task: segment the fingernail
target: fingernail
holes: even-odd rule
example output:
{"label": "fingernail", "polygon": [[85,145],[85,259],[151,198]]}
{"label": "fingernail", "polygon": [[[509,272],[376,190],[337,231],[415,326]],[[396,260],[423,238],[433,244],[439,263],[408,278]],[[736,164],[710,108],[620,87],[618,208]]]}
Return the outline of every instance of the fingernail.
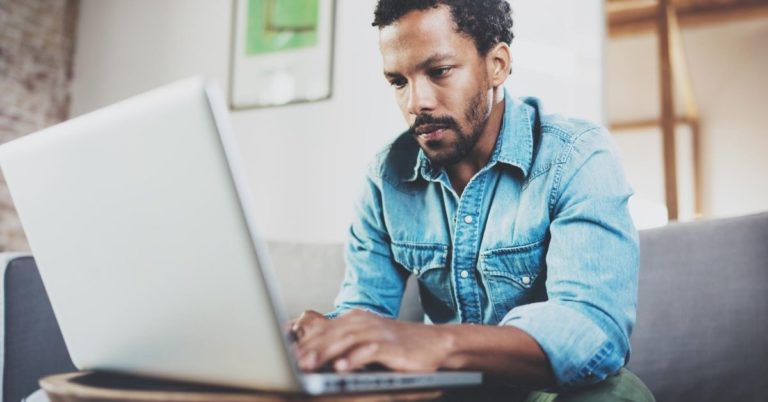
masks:
{"label": "fingernail", "polygon": [[334,364],[336,371],[345,371],[348,369],[349,365],[348,361],[345,359],[338,359]]}

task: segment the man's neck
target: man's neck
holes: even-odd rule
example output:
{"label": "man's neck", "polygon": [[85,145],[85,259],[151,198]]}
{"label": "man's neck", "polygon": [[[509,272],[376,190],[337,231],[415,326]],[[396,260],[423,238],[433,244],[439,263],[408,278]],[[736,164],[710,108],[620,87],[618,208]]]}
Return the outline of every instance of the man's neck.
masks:
{"label": "man's neck", "polygon": [[445,167],[447,173],[453,187],[457,194],[461,195],[464,189],[468,183],[480,169],[487,164],[493,152],[500,129],[502,124],[504,112],[504,95],[503,88],[495,88],[492,95],[493,99],[490,113],[486,125],[472,151],[464,158],[455,164]]}

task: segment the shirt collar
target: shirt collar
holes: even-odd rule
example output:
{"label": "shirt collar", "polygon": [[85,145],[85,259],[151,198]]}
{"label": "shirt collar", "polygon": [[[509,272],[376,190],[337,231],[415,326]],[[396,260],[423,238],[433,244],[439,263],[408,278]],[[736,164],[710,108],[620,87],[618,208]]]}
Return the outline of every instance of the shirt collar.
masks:
{"label": "shirt collar", "polygon": [[[488,164],[502,163],[520,168],[524,177],[527,177],[532,163],[534,131],[538,129],[538,114],[539,104],[536,98],[524,98],[520,100],[513,98],[505,88],[504,93],[505,108],[501,128],[495,146]],[[434,168],[420,147],[411,175],[402,181],[411,182],[417,180],[420,175],[426,179],[432,181],[436,180],[440,174],[440,170]]]}

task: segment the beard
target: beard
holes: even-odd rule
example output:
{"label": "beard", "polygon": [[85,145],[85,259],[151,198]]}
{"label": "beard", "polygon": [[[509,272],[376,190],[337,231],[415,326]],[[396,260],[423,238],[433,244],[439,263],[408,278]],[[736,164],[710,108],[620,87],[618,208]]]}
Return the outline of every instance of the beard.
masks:
{"label": "beard", "polygon": [[465,131],[456,119],[449,115],[439,116],[424,114],[418,115],[410,129],[411,134],[418,140],[419,133],[418,128],[424,125],[431,125],[440,126],[452,131],[455,135],[448,139],[427,140],[425,144],[419,143],[425,154],[433,165],[440,167],[456,164],[467,156],[474,148],[486,126],[490,109],[487,92],[479,91],[470,100],[464,113],[464,120],[468,125],[469,130]]}

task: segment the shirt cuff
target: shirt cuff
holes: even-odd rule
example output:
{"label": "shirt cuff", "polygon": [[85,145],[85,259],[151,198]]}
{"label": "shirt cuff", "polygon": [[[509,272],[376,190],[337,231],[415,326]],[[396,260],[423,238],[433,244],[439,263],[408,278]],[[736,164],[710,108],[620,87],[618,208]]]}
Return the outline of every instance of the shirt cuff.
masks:
{"label": "shirt cuff", "polygon": [[334,311],[324,314],[324,317],[327,319],[331,320],[336,318],[343,314],[347,310],[342,311],[338,310],[334,310]]}
{"label": "shirt cuff", "polygon": [[513,309],[502,319],[499,325],[514,326],[524,331],[536,340],[548,358],[559,386],[565,388],[596,383],[616,373],[624,364],[624,355],[617,351],[617,347],[601,328],[579,311],[552,301],[548,301],[520,306]]}
{"label": "shirt cuff", "polygon": [[359,310],[363,310],[371,313],[380,317],[385,318],[393,319],[393,317],[368,308],[355,306],[357,307],[339,307],[331,312],[324,314],[325,318],[330,319],[334,319],[339,317],[355,309]]}

